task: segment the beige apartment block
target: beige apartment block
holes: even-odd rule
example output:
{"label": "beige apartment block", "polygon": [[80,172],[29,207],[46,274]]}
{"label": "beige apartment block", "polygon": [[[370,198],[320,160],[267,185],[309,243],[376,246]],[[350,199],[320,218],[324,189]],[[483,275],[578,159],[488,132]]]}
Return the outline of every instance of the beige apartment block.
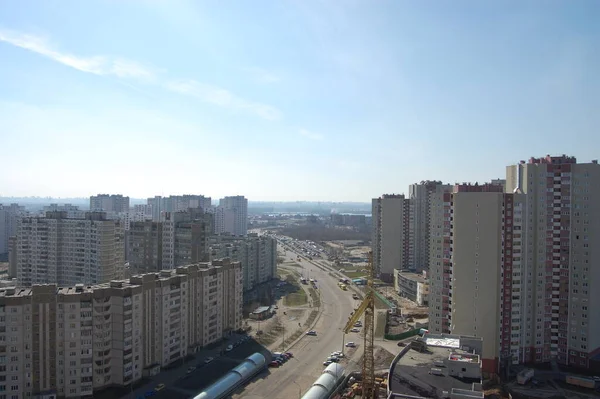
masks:
{"label": "beige apartment block", "polygon": [[529,220],[529,228],[524,232],[523,241],[528,251],[523,257],[528,263],[523,279],[525,283],[523,296],[528,298],[527,308],[528,314],[522,325],[525,340],[521,342],[519,362],[540,362],[555,361],[560,364],[586,368],[600,356],[600,313],[596,307],[600,302],[600,268],[594,266],[600,263],[600,166],[595,160],[590,163],[577,163],[576,159],[565,155],[548,157],[534,158],[507,167],[506,188],[508,192],[522,192],[528,196],[527,206],[523,213],[523,218]]}
{"label": "beige apartment block", "polygon": [[19,288],[0,288],[0,377],[2,388],[7,397],[25,397],[38,395],[68,397],[74,398],[89,395],[112,386],[127,386],[146,375],[155,374],[168,365],[240,328],[242,324],[242,276],[240,264],[224,260],[181,267],[174,270],[135,276],[128,281],[123,280],[90,286],[58,287],[53,284]]}
{"label": "beige apartment block", "polygon": [[122,278],[124,265],[124,243],[123,230],[119,221],[106,219],[105,212],[87,212],[85,218],[77,219],[67,218],[67,212],[59,212],[47,212],[45,217],[24,217],[19,219],[17,225],[17,243],[16,266],[17,278],[20,286],[30,286],[36,284],[56,284],[62,286],[80,284],[96,284]]}

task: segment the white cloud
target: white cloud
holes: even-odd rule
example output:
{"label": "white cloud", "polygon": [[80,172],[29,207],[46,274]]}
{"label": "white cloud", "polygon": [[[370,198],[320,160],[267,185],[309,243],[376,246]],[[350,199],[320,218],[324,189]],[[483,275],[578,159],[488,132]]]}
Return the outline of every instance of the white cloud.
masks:
{"label": "white cloud", "polygon": [[282,80],[281,76],[278,75],[270,71],[266,70],[262,68],[254,67],[251,67],[243,69],[252,75],[258,82],[265,83],[276,83]]}
{"label": "white cloud", "polygon": [[324,137],[320,134],[309,131],[305,129],[299,129],[299,134],[309,139],[319,141],[324,139]]}
{"label": "white cloud", "polygon": [[226,108],[250,112],[264,119],[271,120],[276,120],[282,117],[279,110],[269,105],[243,99],[239,97],[227,90],[222,88],[198,82],[194,80],[178,80],[169,82],[165,86],[168,90],[182,94],[193,96],[205,102]]}
{"label": "white cloud", "polygon": [[101,56],[83,57],[57,51],[44,39],[37,36],[5,30],[0,30],[0,41],[22,48],[47,57],[62,64],[84,72],[100,75],[112,75],[122,78],[133,78],[143,80],[151,80],[156,76],[154,71],[136,62],[124,59]]}

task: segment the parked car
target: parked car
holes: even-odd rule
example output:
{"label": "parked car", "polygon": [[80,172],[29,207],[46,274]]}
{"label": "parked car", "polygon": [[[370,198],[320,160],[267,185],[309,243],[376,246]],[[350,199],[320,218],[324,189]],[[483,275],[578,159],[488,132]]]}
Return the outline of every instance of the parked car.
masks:
{"label": "parked car", "polygon": [[353,342],[351,341],[345,344],[346,347],[350,347],[352,348],[356,347],[356,344]]}
{"label": "parked car", "polygon": [[407,345],[403,342],[399,342],[398,341],[397,346],[401,347],[405,347]]}
{"label": "parked car", "polygon": [[197,368],[192,366],[188,368],[186,372],[186,374],[190,374],[194,371],[197,370],[195,369]]}
{"label": "parked car", "polygon": [[353,328],[349,331],[356,333],[360,332],[361,331],[357,328]]}
{"label": "parked car", "polygon": [[289,356],[291,359],[293,357],[293,353],[289,352],[285,352],[285,354]]}
{"label": "parked car", "polygon": [[209,357],[205,359],[204,362],[206,364],[207,364],[211,363],[214,359],[213,357]]}
{"label": "parked car", "polygon": [[327,360],[323,362],[323,365],[326,366],[330,365],[332,362],[333,361]]}
{"label": "parked car", "polygon": [[280,366],[280,364],[276,361],[272,361],[269,363],[269,367],[273,367],[276,368]]}
{"label": "parked car", "polygon": [[233,348],[233,344],[232,346],[231,344],[227,346],[225,350],[227,352],[231,351]]}
{"label": "parked car", "polygon": [[158,384],[154,389],[157,393],[158,392],[164,389],[165,388],[165,384],[161,383],[162,384]]}
{"label": "parked car", "polygon": [[306,335],[315,336],[317,335],[316,331],[312,330],[311,330],[307,332]]}

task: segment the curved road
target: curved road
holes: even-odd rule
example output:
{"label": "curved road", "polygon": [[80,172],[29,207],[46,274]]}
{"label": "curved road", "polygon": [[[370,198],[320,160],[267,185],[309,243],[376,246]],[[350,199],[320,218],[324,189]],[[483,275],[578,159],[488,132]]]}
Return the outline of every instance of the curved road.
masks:
{"label": "curved road", "polygon": [[[338,287],[336,278],[331,276],[326,272],[304,260],[298,262],[296,253],[286,249],[285,254],[286,260],[294,260],[302,266],[304,276],[316,279],[321,296],[321,314],[314,329],[318,336],[305,336],[289,350],[295,355],[292,359],[279,368],[270,369],[269,373],[247,385],[243,391],[232,397],[250,399],[285,399],[299,397],[307,391],[321,374],[324,368],[322,364],[325,359],[331,352],[341,350],[343,337],[342,329],[358,302],[352,299],[352,292],[344,291]],[[359,345],[361,340],[357,334],[349,334],[345,339],[355,341]]]}

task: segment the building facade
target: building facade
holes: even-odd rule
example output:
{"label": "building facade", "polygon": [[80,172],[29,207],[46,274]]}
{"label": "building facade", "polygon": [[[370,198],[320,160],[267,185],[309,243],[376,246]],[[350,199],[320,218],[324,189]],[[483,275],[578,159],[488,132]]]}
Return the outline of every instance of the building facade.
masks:
{"label": "building facade", "polygon": [[394,288],[399,295],[414,302],[419,306],[428,306],[429,294],[429,284],[426,278],[421,274],[396,269],[394,272]]}
{"label": "building facade", "polygon": [[115,195],[103,194],[98,194],[98,195],[90,197],[90,211],[103,211],[109,213],[118,213],[129,212],[130,202],[129,197],[125,197],[119,194]]}
{"label": "building facade", "polygon": [[384,195],[380,197],[372,200],[372,213],[373,217],[372,228],[372,240],[373,264],[376,272],[383,281],[389,282],[393,282],[394,274],[394,269],[406,269],[408,264],[409,232],[409,200],[402,195]]}
{"label": "building facade", "polygon": [[28,288],[0,288],[0,335],[6,350],[0,354],[0,386],[5,397],[49,397],[53,395],[70,398],[91,397],[97,392],[112,386],[127,386],[139,380],[145,375],[155,374],[163,367],[181,359],[188,354],[217,341],[230,332],[242,327],[242,287],[241,264],[227,261],[195,264],[173,270],[131,277],[130,281],[117,281],[91,286],[58,287],[54,284],[33,286]]}
{"label": "building facade", "polygon": [[178,266],[209,260],[209,238],[212,233],[213,215],[204,212],[199,208],[181,212],[166,213],[162,222],[145,221],[141,222],[132,222],[127,233],[127,260],[133,273],[144,273],[157,271],[165,269],[173,269]]}
{"label": "building facade", "polygon": [[18,218],[25,215],[25,208],[16,204],[4,205],[0,204],[0,255],[6,255],[9,251],[9,238],[16,234],[17,222]]}
{"label": "building facade", "polygon": [[211,197],[206,197],[202,195],[187,195],[180,195],[165,197],[157,196],[153,198],[147,198],[147,204],[151,207],[152,217],[152,221],[163,221],[165,213],[169,213],[185,211],[189,209],[201,209],[206,212],[212,207],[212,202]]}
{"label": "building facade", "polygon": [[120,221],[108,220],[103,212],[88,212],[83,219],[72,219],[67,217],[67,212],[48,212],[45,217],[23,217],[18,220],[16,240],[16,268],[19,285],[28,286],[35,284],[54,284],[65,286],[79,284],[96,284],[122,278],[124,265],[124,238]]}
{"label": "building facade", "polygon": [[525,205],[525,196],[521,194],[504,193],[504,187],[496,184],[474,185],[456,185],[450,197],[448,230],[450,234],[449,250],[441,254],[443,267],[432,269],[431,278],[441,278],[443,284],[441,293],[436,289],[435,294],[430,294],[430,331],[479,336],[483,338],[484,343],[482,356],[483,370],[487,373],[497,373],[501,349],[504,345],[508,351],[518,351],[522,339],[521,320],[525,312],[521,281],[522,266],[521,262],[522,242],[521,233],[525,226],[521,214]]}
{"label": "building facade", "polygon": [[227,258],[240,262],[242,266],[243,281],[244,291],[249,291],[253,289],[258,285],[271,280],[277,276],[277,243],[276,239],[266,236],[259,236],[254,233],[252,233],[243,238],[225,234],[211,237],[210,242],[210,259],[213,260]]}
{"label": "building facade", "polygon": [[242,196],[231,196],[220,199],[219,205],[215,210],[215,227],[214,231],[216,234],[229,233],[238,236],[246,236],[248,229],[248,200]]}
{"label": "building facade", "polygon": [[430,252],[430,231],[431,205],[435,198],[435,192],[449,192],[453,189],[451,185],[444,184],[440,181],[423,181],[417,184],[413,184],[409,186],[410,213],[409,224],[409,252],[408,267],[415,272],[420,272],[424,270],[428,270],[430,262],[429,256]]}
{"label": "building facade", "polygon": [[[600,167],[596,160],[589,163],[578,163],[574,157],[564,156],[533,158],[507,167],[506,188],[508,192],[522,192],[528,197],[527,206],[523,211],[523,219],[529,220],[529,227],[522,235],[527,249],[522,258],[528,261],[526,274],[523,280],[526,284],[522,289],[523,295],[527,295],[529,312],[526,321],[521,326],[526,339],[522,344],[517,358],[522,362],[544,362],[554,360],[560,364],[585,368],[589,368],[592,361],[600,362],[600,314],[594,304],[600,303],[600,268],[594,267],[600,260]],[[513,361],[516,354],[511,352]]]}

